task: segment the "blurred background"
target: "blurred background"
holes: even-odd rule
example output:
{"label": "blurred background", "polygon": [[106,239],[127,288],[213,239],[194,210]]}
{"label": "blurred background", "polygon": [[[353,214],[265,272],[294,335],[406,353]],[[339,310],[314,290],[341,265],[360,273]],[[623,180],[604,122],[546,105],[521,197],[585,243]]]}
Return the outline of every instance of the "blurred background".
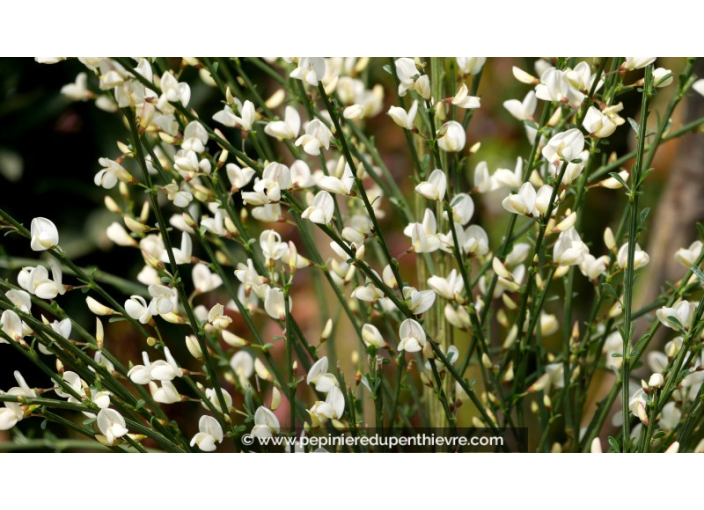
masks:
{"label": "blurred background", "polygon": [[[144,263],[137,249],[113,248],[105,235],[105,228],[118,218],[103,206],[104,191],[93,184],[99,157],[118,157],[117,140],[127,140],[127,131],[119,116],[96,108],[93,102],[72,102],[58,92],[86,69],[75,59],[55,65],[39,65],[31,59],[4,59],[0,59],[0,206],[28,227],[33,217],[46,216],[59,226],[62,247],[80,267],[100,266],[102,270],[134,280]],[[652,207],[651,226],[640,243],[651,254],[649,273],[640,279],[639,296],[643,302],[655,296],[666,279],[675,280],[684,273],[673,262],[674,251],[696,239],[694,220],[704,217],[699,203],[704,179],[701,135],[693,135],[663,144],[654,162],[655,172],[649,177],[642,205]],[[476,111],[469,128],[468,146],[481,141],[481,147],[465,168],[469,183],[475,164],[485,159],[491,172],[499,168],[513,168],[518,155],[527,155],[529,148],[522,125],[510,116],[501,104],[508,99],[522,99],[530,88],[512,78],[512,65],[534,73],[535,58],[488,58],[479,89],[483,107]],[[378,150],[407,197],[415,186],[409,177],[412,166],[403,133],[384,112],[367,122],[367,132],[374,135]],[[625,202],[622,192],[596,189],[587,194],[584,240],[591,245],[592,254],[604,254],[603,229],[619,221]],[[303,271],[298,276],[294,313],[298,322],[311,338],[319,338],[321,323],[317,301],[309,276]],[[9,346],[0,344],[0,389],[15,386],[12,370],[20,370],[31,385],[47,385],[46,377]],[[492,248],[500,244],[507,218],[496,196],[474,197],[477,208],[472,223],[479,223],[489,232]],[[108,348],[123,361],[139,359],[143,341],[123,321],[107,326]],[[202,83],[193,68],[183,74],[193,89],[191,105],[206,120],[223,107],[217,90]],[[0,277],[16,282],[16,269],[6,255],[36,259],[26,240],[13,236],[0,237]],[[401,253],[409,246],[398,217],[387,202],[383,228],[392,253]],[[349,354],[357,345],[349,325],[339,325],[335,355],[342,359],[347,381],[354,380],[355,367],[349,362]],[[633,133],[626,123],[609,139],[600,156],[605,160],[613,151],[621,155],[633,149]],[[62,298],[61,304],[70,315],[87,326],[94,324],[81,293],[73,292]],[[397,99],[391,77],[381,69],[387,59],[372,59],[369,80],[385,84],[385,112]],[[577,278],[576,285],[575,319],[584,320],[594,291],[585,278]],[[168,412],[192,432],[201,413],[196,404],[168,405]],[[701,99],[691,94],[674,114],[674,124],[703,115]],[[633,92],[620,98],[625,106],[622,116],[638,119],[640,96]],[[255,68],[246,67],[253,79],[265,90],[273,92],[277,86]],[[657,61],[657,67],[667,67],[677,76],[685,59],[668,58]],[[24,420],[17,426],[27,436],[40,435],[38,420]],[[207,306],[228,300],[222,288],[198,301]],[[674,84],[658,93],[653,108],[662,109],[675,89]],[[247,331],[240,317],[234,314],[233,330],[247,338]],[[560,348],[561,332],[545,340],[547,347]],[[404,275],[412,275],[413,257],[404,257]],[[560,301],[549,302],[548,309],[560,317]],[[178,361],[191,359],[183,348],[176,347]],[[640,78],[636,71],[627,77],[628,84]],[[292,228],[283,237],[296,235]],[[172,333],[182,340],[183,332]],[[282,232],[290,226],[276,226]],[[608,373],[603,386],[608,389]],[[8,434],[0,432],[0,442]],[[58,437],[65,432],[56,428]]]}

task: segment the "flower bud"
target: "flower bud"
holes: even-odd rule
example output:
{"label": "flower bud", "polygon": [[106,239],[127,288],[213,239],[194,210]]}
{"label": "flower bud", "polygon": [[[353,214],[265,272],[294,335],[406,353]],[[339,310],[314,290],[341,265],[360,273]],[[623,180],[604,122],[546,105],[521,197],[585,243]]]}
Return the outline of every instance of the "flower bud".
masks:
{"label": "flower bud", "polygon": [[512,281],[513,277],[510,272],[509,272],[501,261],[501,260],[494,256],[492,263],[492,267],[494,271],[499,277]]}
{"label": "flower bud", "polygon": [[655,388],[659,388],[662,386],[664,382],[664,378],[662,374],[658,373],[653,373],[655,374],[652,374],[648,382],[648,386]]}
{"label": "flower bud", "polygon": [[185,340],[186,346],[189,352],[195,359],[199,360],[203,360],[203,354],[197,339],[194,335],[186,335]]}
{"label": "flower bud", "polygon": [[275,385],[272,390],[272,397],[271,401],[270,408],[273,412],[277,410],[281,403],[281,394],[277,387]]}
{"label": "flower bud", "polygon": [[345,108],[343,112],[343,118],[350,120],[358,120],[364,118],[365,110],[363,106],[359,104],[355,104]]}
{"label": "flower bud", "polygon": [[610,227],[607,227],[604,232],[604,237],[603,235],[604,242],[607,248],[611,251],[615,250],[617,246],[613,232]]}
{"label": "flower bud", "polygon": [[527,393],[533,393],[541,391],[547,387],[550,381],[550,374],[546,373],[539,378],[528,388]]}
{"label": "flower bud", "polygon": [[149,228],[147,225],[143,224],[128,216],[124,216],[123,218],[128,229],[134,233],[139,234],[146,232]]}
{"label": "flower bud", "polygon": [[321,334],[321,339],[323,340],[327,340],[330,336],[332,332],[333,326],[333,322],[331,318],[329,318]]}
{"label": "flower bud", "polygon": [[114,310],[100,303],[90,296],[86,298],[86,303],[92,313],[102,316],[107,315],[111,315],[116,313]]}
{"label": "flower bud", "polygon": [[223,341],[232,347],[243,347],[249,344],[248,342],[242,338],[226,330],[222,330],[221,333]]}
{"label": "flower bud", "polygon": [[428,75],[422,75],[415,81],[414,88],[417,93],[427,101],[431,98],[431,94],[430,81]]}

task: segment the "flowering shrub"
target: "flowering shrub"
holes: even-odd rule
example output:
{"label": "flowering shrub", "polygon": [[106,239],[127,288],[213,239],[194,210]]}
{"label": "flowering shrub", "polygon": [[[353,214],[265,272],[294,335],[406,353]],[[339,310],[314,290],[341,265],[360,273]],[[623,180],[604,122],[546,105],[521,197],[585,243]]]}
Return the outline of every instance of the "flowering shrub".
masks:
{"label": "flowering shrub", "polygon": [[[106,233],[119,250],[139,250],[145,265],[127,294],[101,273],[77,266],[61,247],[60,229],[49,218],[13,217],[0,209],[0,219],[7,234],[24,237],[31,250],[49,255],[0,282],[1,342],[43,370],[47,383],[34,389],[15,371],[17,386],[0,393],[0,431],[37,416],[115,450],[212,451],[222,448],[249,451],[242,435],[261,438],[341,431],[363,436],[368,429],[477,427],[508,435],[525,427],[539,430],[536,440],[520,446],[539,451],[603,451],[605,439],[612,451],[704,451],[700,428],[704,414],[702,383],[702,241],[674,253],[688,273],[650,304],[635,308],[636,276],[650,259],[639,243],[649,214],[639,203],[659,145],[700,128],[704,118],[675,128],[672,113],[691,89],[704,94],[704,80],[695,81],[693,59],[687,59],[678,78],[648,57],[537,60],[535,74],[514,66],[513,75],[525,88],[525,97],[506,101],[504,107],[524,128],[530,148],[511,169],[493,169],[477,158],[482,140],[468,139],[468,127],[481,102],[478,93],[485,57],[373,59],[302,57],[253,59],[181,59],[79,58],[87,69],[61,91],[75,101],[87,101],[124,119],[127,130],[117,153],[99,159],[93,184],[105,189],[105,207],[116,216]],[[603,232],[603,249],[583,240],[587,193],[600,187],[628,204],[618,225]],[[403,169],[400,183],[375,143],[373,117],[387,114],[405,139],[412,167]],[[190,84],[181,74],[197,67],[199,79],[220,94],[222,109],[207,119],[192,106]],[[142,359],[121,359],[110,349],[119,343],[107,325],[125,321],[143,337]],[[96,324],[79,324],[60,307],[67,295],[82,291]],[[506,232],[486,232],[475,213],[489,202],[500,203]],[[584,278],[593,289],[587,321],[579,322],[573,310],[575,280]],[[636,148],[631,153],[607,155],[608,138],[620,130],[632,130]],[[301,324],[298,294],[316,295],[319,324]],[[611,371],[616,381],[596,409],[588,405],[588,393]],[[200,412],[192,420],[171,418],[168,407],[200,402]],[[640,102],[639,121],[624,118],[622,98],[633,96]],[[252,68],[277,88],[268,98],[248,74]],[[663,112],[655,112],[652,99],[663,89],[675,89]],[[662,326],[673,332],[662,353],[650,340]],[[403,222],[404,251],[392,251],[395,222]],[[391,94],[371,78],[386,73],[396,86]],[[642,380],[632,373],[643,359],[652,373]],[[550,313],[547,304],[562,299],[562,317]],[[562,348],[549,348],[543,338],[559,335]],[[403,181],[414,180],[414,192],[403,194]],[[636,330],[636,319],[647,322],[645,331]],[[179,334],[163,334],[170,322]],[[64,58],[37,58],[51,65]],[[204,295],[217,296],[207,307]],[[658,116],[653,131],[647,121]]]}

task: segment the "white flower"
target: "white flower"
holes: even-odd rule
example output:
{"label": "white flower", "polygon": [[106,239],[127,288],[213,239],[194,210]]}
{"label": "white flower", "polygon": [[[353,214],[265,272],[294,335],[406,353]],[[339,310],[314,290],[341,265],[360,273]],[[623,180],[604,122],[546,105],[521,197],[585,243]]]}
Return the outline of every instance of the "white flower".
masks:
{"label": "white flower", "polygon": [[[174,159],[174,168],[185,178],[190,180],[200,174],[210,174],[212,170],[210,162],[207,158],[199,159],[195,150],[184,150],[179,150]],[[183,142],[189,147],[199,146],[205,144],[197,137],[193,137]]]}
{"label": "white flower", "polygon": [[30,269],[25,273],[26,267],[18,279],[21,287],[33,294],[42,299],[53,299],[59,294],[63,295],[66,289],[62,282],[62,272],[60,267],[54,259],[50,259],[49,263],[52,270],[52,279],[49,278],[47,269],[42,266]]}
{"label": "white flower", "polygon": [[[471,196],[465,193],[461,193],[454,196],[450,202],[452,211],[452,215],[454,222],[464,226],[470,221],[473,215],[475,207]],[[447,213],[445,213],[444,217],[449,220]]]}
{"label": "white flower", "polygon": [[679,423],[682,415],[682,412],[677,407],[676,402],[669,402],[663,407],[661,416],[658,424],[660,428],[666,431],[670,431],[675,429]]}
{"label": "white flower", "polygon": [[[240,350],[232,357],[229,364],[232,369],[239,378],[243,386],[245,386],[245,382],[254,374],[254,360],[250,354],[246,351]],[[223,339],[225,336],[225,331],[223,331]]]}
{"label": "white flower", "polygon": [[254,267],[252,260],[248,259],[246,264],[238,263],[237,268],[234,272],[236,277],[243,283],[247,294],[252,288],[262,286],[264,282],[263,278],[258,274]]}
{"label": "white flower", "polygon": [[256,113],[254,105],[251,101],[246,100],[240,109],[241,117],[234,114],[230,106],[229,105],[225,105],[222,111],[216,113],[213,117],[214,120],[223,124],[229,127],[239,127],[244,131],[248,132],[252,130],[253,125],[256,120]]}
{"label": "white flower", "polygon": [[116,185],[118,180],[127,183],[135,182],[133,176],[121,165],[114,161],[107,158],[99,158],[99,163],[103,168],[95,175],[94,180],[95,185],[103,187],[105,189],[112,189]]}
{"label": "white flower", "polygon": [[149,312],[153,315],[165,315],[172,311],[176,308],[177,298],[177,294],[176,290],[162,285],[150,285],[148,288],[150,294],[153,298],[149,306]]}
{"label": "white flower", "polygon": [[332,136],[332,132],[330,130],[324,123],[317,119],[315,119],[307,124],[304,135],[298,138],[295,143],[296,146],[303,146],[303,149],[307,154],[315,156],[319,155],[321,147],[329,149],[330,140]]}
{"label": "white flower", "polygon": [[387,345],[377,327],[371,324],[364,324],[362,328],[362,339],[366,346],[374,346],[378,348],[383,348]]}
{"label": "white flower", "polygon": [[522,102],[516,99],[508,100],[503,103],[504,108],[515,118],[520,121],[526,121],[532,119],[537,106],[537,100],[535,92],[531,91],[526,94]]}
{"label": "white flower", "polygon": [[653,72],[653,82],[656,87],[660,88],[665,87],[673,83],[673,74],[671,70],[660,67],[661,68],[656,68]]}
{"label": "white flower", "polygon": [[108,445],[113,445],[117,439],[127,434],[128,432],[125,420],[119,412],[113,409],[101,409],[98,414],[97,421],[98,428],[105,437]]}
{"label": "white flower", "polygon": [[325,356],[316,361],[311,367],[306,378],[306,383],[309,385],[314,384],[316,391],[323,393],[328,393],[333,388],[338,386],[339,384],[335,376],[328,372],[328,358]]}
{"label": "white flower", "polygon": [[[222,390],[221,391],[222,396],[226,406],[226,410],[223,410],[220,405],[220,401],[217,392],[212,388],[206,388],[205,393],[207,398],[215,408],[221,412],[229,413],[232,409],[232,404],[233,402],[232,397],[228,391]],[[205,410],[210,409],[203,401],[202,405]]]}
{"label": "white flower", "polygon": [[585,254],[582,248],[584,246],[580,239],[579,243],[574,243],[569,231],[574,231],[574,229],[569,229],[571,230],[560,233],[558,239],[553,248],[553,261],[559,265],[568,266],[580,264],[583,260]]}
{"label": "white flower", "polygon": [[193,120],[184,128],[183,140],[180,147],[185,151],[192,151],[199,154],[205,151],[205,145],[208,140],[208,134],[206,130],[199,121]]}
{"label": "white flower", "polygon": [[217,420],[211,416],[203,415],[199,421],[199,432],[195,434],[190,443],[190,446],[198,445],[201,450],[207,452],[215,451],[217,447],[215,443],[222,443],[224,436],[223,429]]}
{"label": "white flower", "polygon": [[579,265],[580,270],[585,276],[591,280],[597,280],[601,275],[605,273],[609,260],[609,256],[603,256],[596,258],[590,254],[584,254],[582,261]]}
{"label": "white flower", "polygon": [[253,437],[272,437],[273,434],[278,434],[280,431],[280,425],[278,420],[274,413],[267,408],[260,406],[256,411],[254,417],[254,426],[251,433]]}
{"label": "white flower", "polygon": [[571,85],[565,73],[554,68],[550,68],[541,75],[540,83],[537,85],[535,90],[537,98],[546,101],[567,102],[576,107],[581,105],[585,95]]}
{"label": "white flower", "polygon": [[697,304],[689,301],[681,301],[672,307],[662,307],[655,312],[657,317],[663,325],[671,329],[678,329],[676,325],[672,323],[667,319],[674,316],[685,329],[689,329],[697,307]]}
{"label": "white flower", "polygon": [[695,265],[698,259],[701,255],[703,245],[701,241],[696,241],[690,245],[689,248],[680,248],[675,254],[675,259],[687,269]]}
{"label": "white flower", "polygon": [[[474,186],[479,193],[486,193],[492,191],[493,185],[491,177],[490,177],[487,163],[485,161],[481,161],[476,165],[473,177],[473,182]],[[520,186],[520,180],[519,183]]]}
{"label": "white flower", "polygon": [[453,269],[446,278],[435,275],[430,277],[427,281],[429,287],[438,295],[447,299],[461,301],[461,294],[464,286],[463,279],[455,269]]}
{"label": "white flower", "polygon": [[376,287],[372,283],[368,282],[363,286],[359,286],[351,293],[351,297],[365,302],[375,303],[379,300],[384,298],[385,295],[382,290]]}
{"label": "white flower", "polygon": [[537,194],[535,189],[530,182],[525,182],[520,188],[518,193],[507,196],[502,202],[502,206],[508,211],[514,214],[518,214],[528,216],[538,216],[538,212],[536,209],[536,202]]}
{"label": "white flower", "polygon": [[268,262],[272,262],[281,258],[287,250],[287,244],[281,241],[281,237],[279,233],[274,230],[265,230],[260,234],[259,243],[263,254]]}
{"label": "white flower", "polygon": [[150,312],[150,309],[144,298],[138,295],[132,295],[125,303],[125,309],[127,313],[132,319],[139,320],[139,323],[146,324],[151,320],[152,316]]}
{"label": "white flower", "polygon": [[279,141],[296,138],[300,130],[301,121],[300,120],[300,116],[297,110],[291,106],[287,106],[285,110],[285,116],[283,120],[269,122],[264,129],[265,133],[275,138]]}
{"label": "white flower", "polygon": [[395,106],[390,107],[388,114],[396,124],[405,129],[410,130],[414,129],[414,121],[417,114],[418,106],[418,102],[414,100],[408,112],[401,107]]}
{"label": "white flower", "polygon": [[563,161],[569,162],[577,158],[584,148],[584,136],[579,129],[574,128],[557,134],[550,139],[542,151],[542,155],[551,163],[556,165]]}
{"label": "white flower", "polygon": [[413,59],[407,57],[403,57],[396,60],[395,63],[396,73],[399,80],[398,93],[401,96],[405,96],[407,91],[408,90],[414,87],[415,80],[420,74]]}
{"label": "white flower", "polygon": [[403,292],[404,298],[409,309],[414,315],[420,315],[429,309],[433,304],[436,298],[436,295],[433,290],[418,291],[414,288],[408,286],[403,288]]}
{"label": "white flower", "polygon": [[[280,289],[272,287],[267,287],[267,291],[264,306],[266,312],[271,318],[283,321],[286,315],[285,302],[283,293]],[[288,307],[290,312],[292,305],[292,300],[289,296],[288,301]]]}
{"label": "white flower", "polygon": [[340,419],[344,413],[345,405],[345,401],[344,396],[339,388],[335,386],[331,388],[324,402],[320,401],[317,401],[312,408],[308,411],[311,417],[312,423],[315,428],[329,419]]}
{"label": "white flower", "polygon": [[181,395],[175,387],[170,381],[162,381],[160,386],[153,382],[149,382],[150,393],[156,402],[164,404],[173,404],[181,401]]}
{"label": "white flower", "polygon": [[172,201],[176,207],[184,208],[188,206],[193,199],[193,196],[190,192],[180,189],[178,184],[174,183],[170,183],[163,188],[167,193],[168,200]]}
{"label": "white flower", "polygon": [[512,189],[519,188],[523,182],[523,159],[519,156],[516,161],[516,164],[513,170],[500,168],[495,172],[491,178],[492,180],[492,190],[496,189],[507,188]]}
{"label": "white flower", "polygon": [[166,113],[170,113],[174,110],[172,106],[167,103],[172,102],[180,102],[184,107],[188,105],[191,93],[189,85],[185,82],[179,83],[173,75],[169,72],[165,72],[162,76],[160,82],[162,93],[156,106],[162,111]]}
{"label": "white flower", "polygon": [[466,143],[466,134],[462,125],[455,121],[448,121],[437,131],[437,141],[440,148],[447,152],[458,152],[462,150]]}
{"label": "white flower", "polygon": [[199,293],[205,293],[213,290],[219,287],[222,283],[220,276],[211,272],[206,264],[197,264],[193,266],[192,274],[192,278],[195,289]]}
{"label": "white flower", "polygon": [[32,219],[31,226],[31,249],[34,251],[42,251],[50,249],[58,245],[59,239],[58,231],[54,223],[46,218],[40,217]]}
{"label": "white flower", "polygon": [[29,293],[23,290],[12,289],[5,293],[6,298],[16,307],[21,311],[25,313],[29,313],[32,305],[31,301],[31,297]]}
{"label": "white flower", "polygon": [[617,126],[609,116],[603,113],[598,109],[593,106],[588,109],[588,110],[582,125],[592,136],[599,138],[605,138],[613,134]]}
{"label": "white flower", "polygon": [[298,61],[298,67],[292,71],[290,75],[291,77],[305,82],[312,86],[317,86],[319,81],[320,81],[326,76],[326,65],[324,57],[300,57]]}
{"label": "white flower", "polygon": [[[24,337],[23,324],[19,316],[13,310],[5,310],[0,317],[0,327],[5,334],[16,341],[20,341]],[[4,338],[0,337],[0,343],[8,343]]]}
{"label": "white flower", "polygon": [[427,199],[430,200],[443,201],[447,187],[447,179],[443,170],[437,169],[430,173],[430,175],[427,181],[420,182],[415,188],[415,191]]}
{"label": "white flower", "polygon": [[484,65],[486,61],[486,57],[456,57],[456,62],[459,69],[463,74],[468,74],[475,75],[479,73]]}
{"label": "white flower", "polygon": [[214,329],[218,330],[222,330],[227,328],[231,324],[232,320],[231,318],[224,314],[224,306],[221,304],[217,304],[212,307],[208,313],[207,321]]}
{"label": "white flower", "polygon": [[[640,246],[636,243],[634,257],[634,269],[639,269],[645,266],[649,263],[650,258],[648,254],[640,248]],[[621,269],[626,269],[628,265],[628,249],[629,243],[625,243],[619,250],[617,256],[617,263]]]}
{"label": "white flower", "polygon": [[440,248],[441,242],[437,234],[437,225],[435,215],[431,210],[426,208],[422,223],[410,223],[404,230],[404,234],[411,238],[413,250],[417,253],[428,253],[433,252]]}
{"label": "white flower", "polygon": [[421,325],[413,319],[405,319],[400,326],[399,333],[400,341],[398,345],[398,351],[414,352],[418,352],[422,350],[426,343],[426,335]]}
{"label": "white flower", "polygon": [[334,201],[331,195],[326,191],[320,191],[315,197],[311,206],[304,210],[301,216],[315,223],[322,224],[327,224],[332,220],[334,213]]}
{"label": "white flower", "polygon": [[462,84],[461,88],[457,93],[452,100],[452,104],[460,108],[469,109],[473,109],[480,108],[480,98],[473,96],[469,96],[469,92],[466,84]]}
{"label": "white flower", "polygon": [[62,94],[75,101],[86,101],[94,96],[92,93],[87,87],[87,75],[84,71],[77,75],[74,83],[67,84],[62,87],[60,91]]}
{"label": "white flower", "polygon": [[657,57],[625,57],[625,62],[620,66],[625,70],[631,70],[640,69],[647,66],[655,61]]}
{"label": "white flower", "polygon": [[470,255],[481,256],[486,255],[489,251],[489,245],[488,236],[485,230],[478,225],[470,225],[465,231],[462,237],[463,237],[462,248],[464,252]]}
{"label": "white flower", "polygon": [[355,177],[349,165],[345,162],[343,174],[339,178],[331,175],[322,177],[318,185],[321,189],[333,193],[345,195],[349,194],[355,181]]}
{"label": "white flower", "polygon": [[314,186],[315,182],[311,174],[310,168],[306,162],[302,160],[297,160],[290,166],[290,178],[293,186],[297,188],[308,188]]}

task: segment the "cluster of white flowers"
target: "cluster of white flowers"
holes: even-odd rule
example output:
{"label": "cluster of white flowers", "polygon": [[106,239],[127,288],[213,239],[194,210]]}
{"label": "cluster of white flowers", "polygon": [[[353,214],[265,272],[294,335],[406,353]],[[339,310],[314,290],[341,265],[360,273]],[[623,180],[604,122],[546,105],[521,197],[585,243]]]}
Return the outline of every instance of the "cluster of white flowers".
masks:
{"label": "cluster of white flowers", "polygon": [[[51,275],[45,266],[23,267],[2,301],[2,342],[15,342],[30,350],[26,337],[36,337],[42,355],[55,356],[60,376],[53,392],[94,418],[96,428],[85,429],[108,446],[138,448],[146,436],[175,451],[194,447],[211,452],[228,437],[237,438],[246,427],[258,438],[282,433],[283,409],[291,411],[285,422],[290,428],[347,427],[364,421],[353,411],[363,407],[359,390],[343,383],[344,367],[332,374],[322,349],[337,327],[334,315],[346,316],[355,331],[364,356],[355,353],[355,382],[397,411],[403,372],[420,366],[419,377],[430,390],[422,404],[440,399],[434,424],[454,423],[461,403],[472,400],[474,426],[505,426],[522,398],[541,392],[543,398],[530,402],[536,412],[553,423],[551,399],[558,393],[580,411],[570,388],[593,377],[588,363],[620,371],[624,341],[614,324],[633,318],[628,283],[650,260],[633,236],[605,228],[603,251],[582,239],[583,195],[594,188],[626,191],[636,197],[643,170],[629,171],[597,162],[601,142],[625,125],[619,91],[649,94],[674,82],[671,71],[654,67],[655,57],[631,57],[597,61],[567,59],[537,60],[534,75],[514,66],[513,77],[530,88],[523,98],[506,100],[502,106],[524,126],[531,153],[505,168],[472,161],[481,144],[468,141],[468,123],[482,104],[479,87],[486,57],[424,60],[402,56],[385,68],[397,91],[384,117],[384,85],[369,81],[369,58],[284,57],[246,60],[184,58],[176,71],[164,61],[145,58],[79,58],[88,69],[61,90],[64,95],[125,116],[131,139],[117,143],[121,154],[100,158],[94,185],[104,188],[106,209],[118,216],[105,233],[119,249],[139,250],[145,265],[136,277],[143,290],[115,300],[93,278],[71,269],[92,295],[85,300],[92,314],[128,320],[159,356],[144,350],[141,364],[117,365],[104,347],[102,321],[77,354],[69,317],[52,323],[32,317],[33,300],[54,300],[75,288],[62,283],[66,262],[56,226],[47,218],[35,218],[28,233],[12,223],[16,232],[29,237],[32,251],[49,251]],[[656,313],[660,323],[682,335],[647,358],[654,375],[630,396],[629,409],[646,426],[658,417],[660,430],[673,431],[682,417],[682,402],[696,399],[702,380],[689,345],[700,330],[698,305],[679,295]],[[598,295],[595,314],[608,304],[605,321],[571,327],[571,309],[562,323],[544,305],[555,281],[564,277],[569,302],[576,268]],[[333,311],[318,288],[324,327],[317,346],[300,322],[309,298],[295,298],[302,272],[322,274],[339,302]],[[408,143],[412,167],[395,176],[365,131],[365,122],[375,116]],[[201,416],[197,434],[185,442],[167,426],[133,427],[141,420],[163,422],[160,406],[198,400],[209,414]],[[18,384],[0,412],[0,429],[9,429],[31,412],[25,407],[41,394],[15,373]],[[224,102],[210,120],[191,109],[190,70]],[[505,237],[496,241],[477,221],[489,202],[500,203],[510,225]],[[176,361],[178,340],[161,335],[161,320],[175,325],[202,371],[189,371]],[[249,66],[268,70],[276,89],[263,98],[264,88],[250,85]],[[394,257],[385,229],[401,218],[405,251]],[[698,241],[675,255],[688,269],[702,262],[702,243]],[[538,340],[561,331],[566,339],[564,352],[547,352]],[[317,398],[307,409],[296,386],[303,378]],[[569,447],[576,450],[601,429],[584,429]],[[271,354],[279,340],[285,345],[285,371]],[[128,378],[140,393],[139,405],[119,384]],[[481,390],[466,380],[470,364],[481,374]],[[415,257],[416,277],[398,263],[405,256]],[[623,78],[635,70],[646,77],[631,86]],[[408,201],[401,189],[413,178],[415,194]],[[674,364],[690,372],[673,384]],[[383,365],[395,360],[399,376],[390,377]],[[396,395],[381,383],[382,376],[399,385]],[[538,372],[531,374],[527,357],[537,360]],[[232,391],[243,394],[244,404],[235,404]],[[501,385],[511,385],[512,396],[505,396]],[[76,356],[81,364],[62,370]],[[502,349],[492,348],[492,330]],[[219,72],[227,66],[238,79]],[[243,415],[245,427],[235,426]]]}

